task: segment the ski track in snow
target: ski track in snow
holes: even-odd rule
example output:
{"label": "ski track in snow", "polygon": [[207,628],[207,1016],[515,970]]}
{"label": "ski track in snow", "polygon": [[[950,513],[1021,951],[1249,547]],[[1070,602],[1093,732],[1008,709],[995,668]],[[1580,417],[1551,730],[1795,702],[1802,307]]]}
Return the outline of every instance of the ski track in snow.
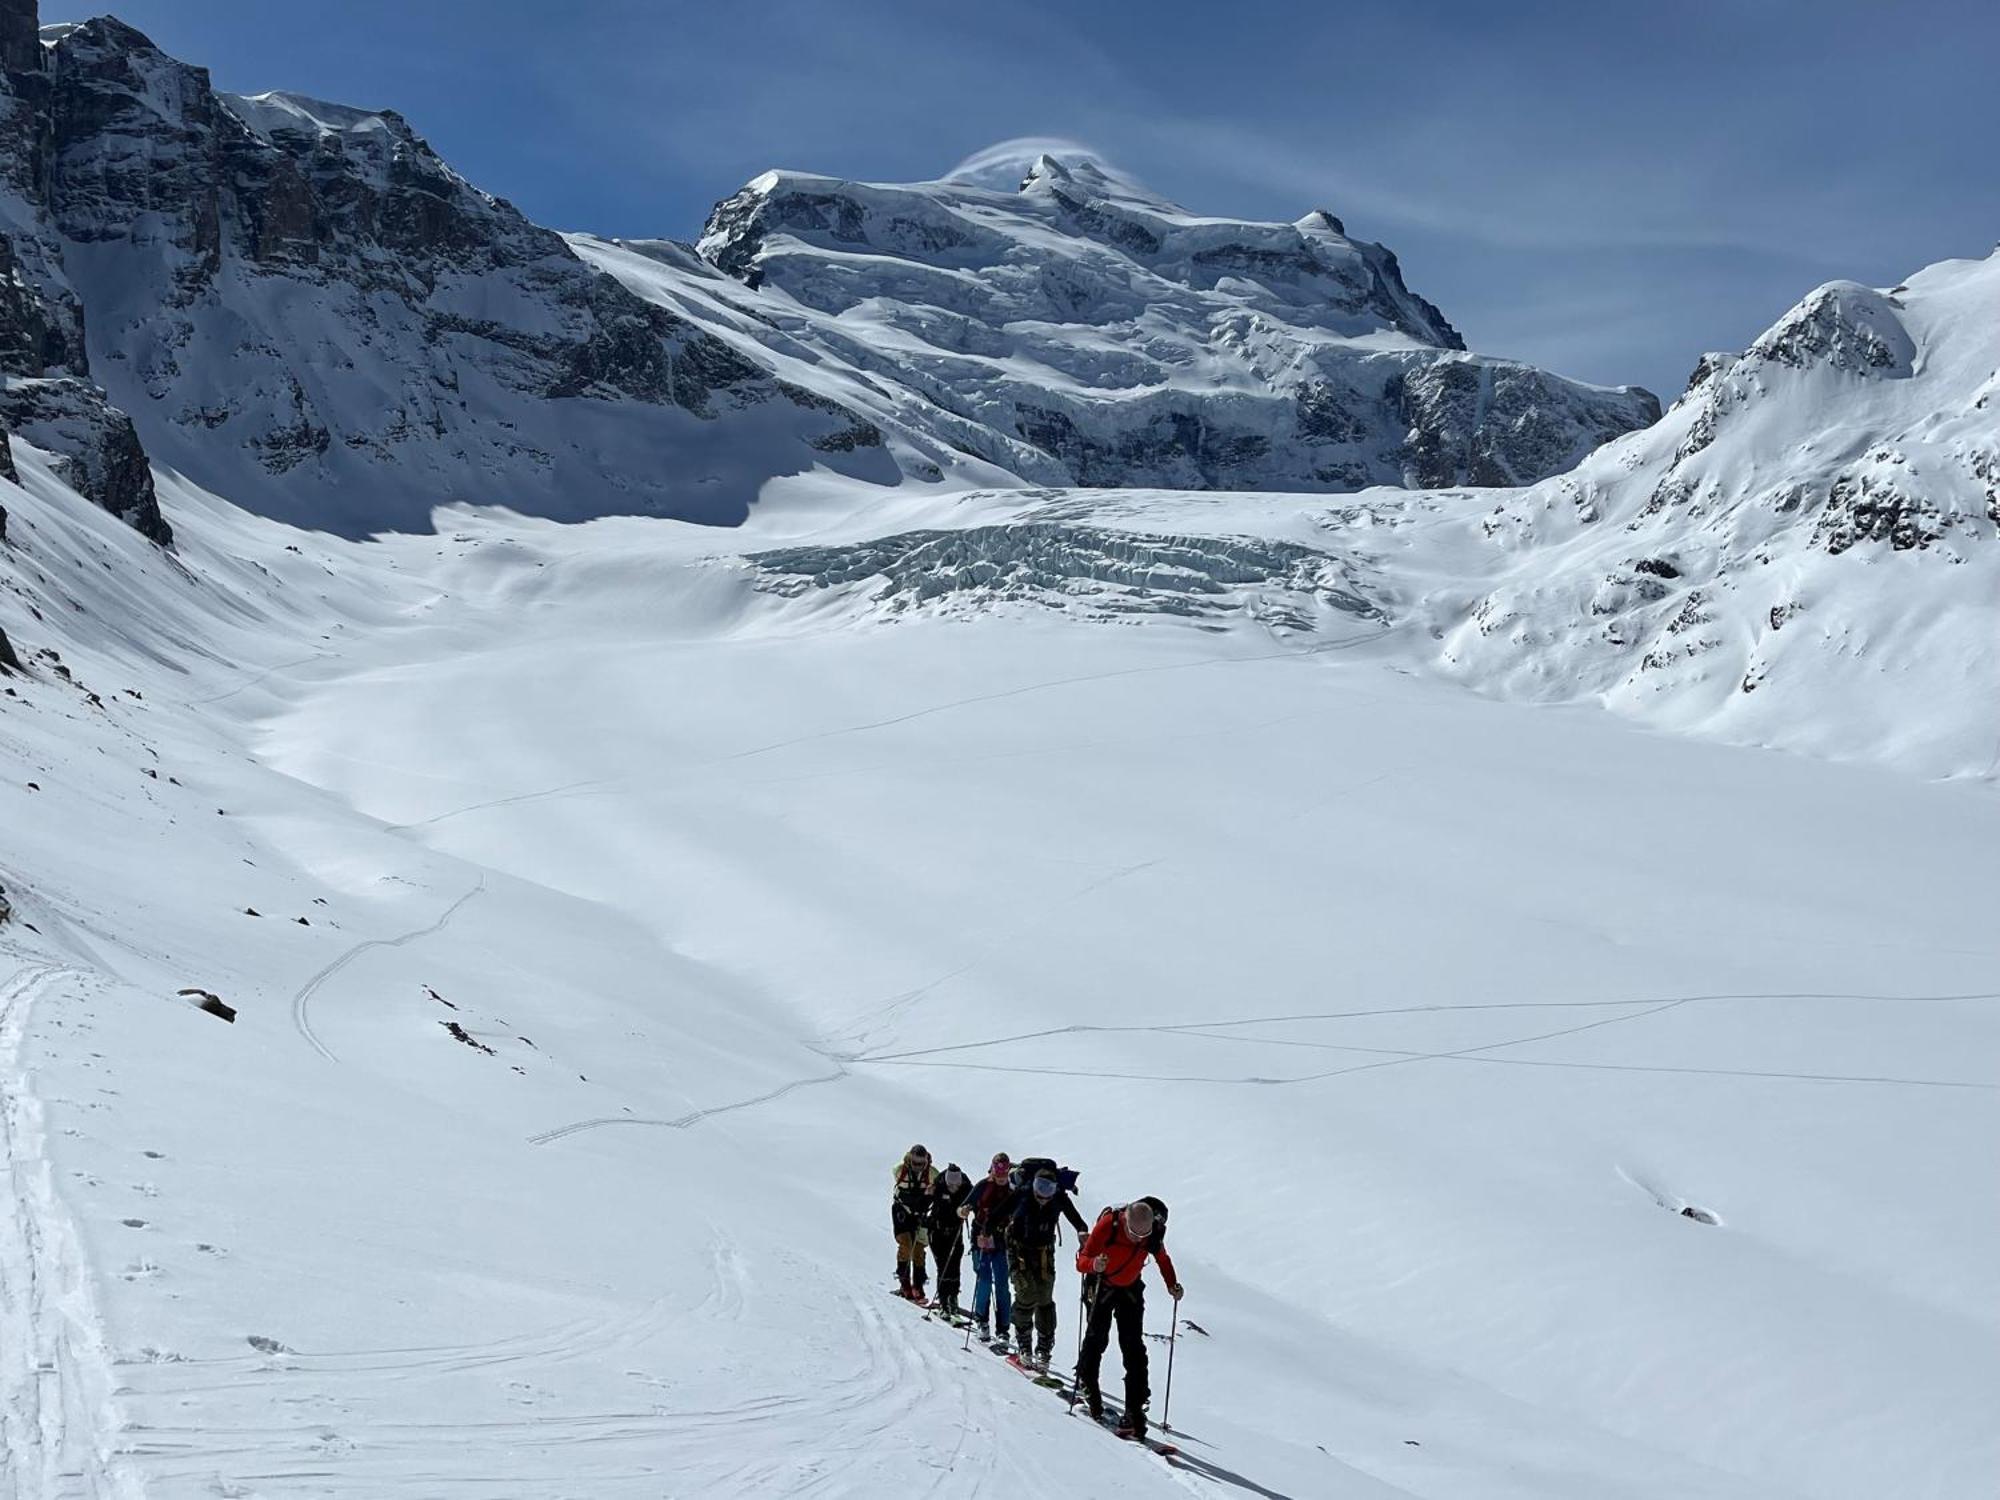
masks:
{"label": "ski track in snow", "polygon": [[575,1122],[527,1138],[531,1144],[546,1145],[577,1134],[607,1127],[631,1125],[684,1130],[712,1117],[742,1110],[773,1101],[802,1088],[838,1081],[851,1075],[844,1063],[831,1072],[794,1080],[768,1091],[745,1099],[699,1109],[674,1118],[654,1118],[631,1116],[598,1117]]}
{"label": "ski track in snow", "polygon": [[309,656],[275,664],[258,672],[235,686],[211,695],[184,700],[182,706],[187,707],[208,706],[225,701],[262,684],[280,673],[334,658],[334,653],[317,652]]}
{"label": "ski track in snow", "polygon": [[[1142,1026],[1105,1026],[1084,1023],[997,1038],[892,1053],[838,1054],[843,1062],[856,1065],[925,1066],[994,1072],[1116,1078],[1134,1081],[1279,1086],[1315,1082],[1350,1074],[1423,1061],[1462,1061],[1500,1065],[1997,1091],[2000,1085],[1978,1081],[1812,1072],[1501,1057],[1486,1055],[1503,1049],[1547,1041],[1650,1017],[1688,1005],[1728,1001],[1823,999],[1908,1004],[1926,1004],[2000,999],[2000,991],[1957,994],[1910,996],[1813,993],[1715,994],[1628,1000],[1509,1002],[1402,1007]],[[1091,1069],[1054,1069],[1001,1064],[931,1061],[942,1054],[982,1050],[1060,1036],[1094,1033],[1190,1036],[1211,1041],[1376,1055],[1382,1060],[1286,1078],[1255,1075],[1130,1074]],[[1433,1051],[1227,1034],[1237,1028],[1385,1016],[1494,1010],[1603,1008],[1626,1007],[1630,1013],[1467,1048]]]}
{"label": "ski track in snow", "polygon": [[212,1482],[206,1493],[277,1493],[337,1497],[465,1492],[500,1495],[657,1496],[670,1493],[849,1495],[860,1492],[856,1476],[914,1423],[934,1419],[946,1401],[957,1446],[920,1493],[981,1494],[1002,1458],[995,1443],[969,1441],[999,1431],[1005,1381],[962,1381],[956,1339],[940,1342],[915,1332],[804,1257],[787,1257],[785,1275],[817,1284],[831,1318],[806,1334],[788,1378],[735,1400],[635,1401],[621,1407],[414,1421],[403,1414],[422,1399],[402,1383],[437,1378],[464,1388],[467,1373],[505,1367],[518,1378],[506,1388],[535,1393],[528,1406],[552,1394],[540,1384],[556,1365],[617,1355],[627,1376],[664,1393],[676,1385],[638,1368],[660,1359],[672,1370],[690,1332],[686,1318],[735,1324],[744,1312],[743,1272],[733,1243],[720,1235],[711,1245],[716,1283],[708,1298],[678,1317],[657,1301],[638,1318],[611,1315],[489,1345],[435,1350],[374,1350],[340,1354],[297,1353],[131,1367],[133,1378],[150,1375],[153,1396],[243,1395],[276,1382],[342,1415],[336,1420],[135,1426],[133,1447],[166,1483]]}
{"label": "ski track in snow", "polygon": [[482,873],[472,888],[459,897],[438,917],[425,926],[393,938],[367,939],[353,946],[313,975],[294,996],[292,1007],[294,1025],[300,1034],[318,1053],[329,1061],[338,1062],[338,1057],[324,1043],[311,1025],[309,1009],[311,1000],[326,983],[364,953],[380,948],[397,948],[441,932],[471,900],[483,892],[486,886],[486,876]]}
{"label": "ski track in snow", "polygon": [[80,976],[53,964],[23,963],[0,987],[0,1155],[4,1155],[8,1202],[0,1211],[0,1500],[123,1500],[140,1492],[111,1455],[119,1423],[111,1404],[110,1363],[88,1285],[88,1267],[75,1226],[57,1196],[44,1148],[41,1105],[30,1090],[23,1055],[35,1001],[59,983]]}
{"label": "ski track in snow", "polygon": [[[841,726],[763,744],[697,763],[689,770],[735,763],[807,744],[894,727],[964,708],[1071,686],[1144,675],[1313,657],[1370,644],[1391,638],[1409,626],[1396,626],[1308,647],[1233,657],[1214,657],[1125,668],[1040,681],[990,693],[950,700],[882,719]],[[408,823],[384,825],[388,831],[401,833],[427,828],[483,811],[628,786],[630,778],[598,778],[481,801]]]}

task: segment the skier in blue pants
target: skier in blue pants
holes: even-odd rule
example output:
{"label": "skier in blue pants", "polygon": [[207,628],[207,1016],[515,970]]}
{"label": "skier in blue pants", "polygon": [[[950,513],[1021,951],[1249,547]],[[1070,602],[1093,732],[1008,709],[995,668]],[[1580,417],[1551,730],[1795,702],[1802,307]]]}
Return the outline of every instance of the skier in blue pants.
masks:
{"label": "skier in blue pants", "polygon": [[[1012,1162],[1006,1152],[994,1155],[988,1177],[977,1185],[957,1212],[967,1223],[974,1261],[975,1275],[972,1315],[984,1340],[991,1337],[994,1325],[989,1322],[989,1310],[997,1313],[998,1347],[1004,1347],[1012,1320],[1012,1300],[1004,1232],[1014,1205],[1015,1191],[1008,1180]],[[997,1309],[990,1306],[997,1297]]]}

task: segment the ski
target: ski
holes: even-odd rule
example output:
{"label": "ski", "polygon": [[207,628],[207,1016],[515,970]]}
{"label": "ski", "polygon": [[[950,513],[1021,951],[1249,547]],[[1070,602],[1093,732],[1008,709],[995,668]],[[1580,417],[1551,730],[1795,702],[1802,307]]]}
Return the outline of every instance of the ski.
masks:
{"label": "ski", "polygon": [[[1179,1458],[1181,1451],[1178,1446],[1153,1437],[1149,1434],[1138,1436],[1118,1425],[1122,1417],[1114,1416],[1108,1409],[1105,1415],[1095,1423],[1122,1441],[1136,1443],[1170,1461]],[[1088,1411],[1082,1413],[1088,1420]]]}
{"label": "ski", "polygon": [[1066,1388],[1061,1380],[1036,1367],[1033,1363],[1022,1359],[1018,1354],[1010,1354],[1007,1358],[1007,1363],[1027,1377],[1034,1383],[1045,1388],[1062,1391]]}

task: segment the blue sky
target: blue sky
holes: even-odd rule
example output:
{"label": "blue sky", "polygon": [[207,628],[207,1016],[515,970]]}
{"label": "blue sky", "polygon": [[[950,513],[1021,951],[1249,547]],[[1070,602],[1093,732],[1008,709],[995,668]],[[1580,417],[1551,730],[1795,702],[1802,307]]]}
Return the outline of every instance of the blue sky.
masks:
{"label": "blue sky", "polygon": [[[1887,5],[1835,0],[1604,0],[1513,5],[1407,0],[1372,5],[1011,0],[773,0],[693,6],[625,0],[350,0],[316,8],[250,0],[124,0],[114,11],[237,92],[281,88],[404,113],[461,172],[553,227],[692,238],[712,203],[767,166],[787,166],[876,181],[932,178],[994,141],[1033,134],[1082,142],[1160,191],[1204,212],[1289,219],[1320,205],[1400,253],[1411,285],[1440,304],[1474,346],[1604,382],[1640,381],[1671,397],[1702,349],[1739,347],[1813,285],[1839,275],[1886,285],[1934,259],[1987,254],[2000,234],[1993,65],[2000,54],[2000,3],[1949,0]],[[71,17],[42,0],[45,21]]]}

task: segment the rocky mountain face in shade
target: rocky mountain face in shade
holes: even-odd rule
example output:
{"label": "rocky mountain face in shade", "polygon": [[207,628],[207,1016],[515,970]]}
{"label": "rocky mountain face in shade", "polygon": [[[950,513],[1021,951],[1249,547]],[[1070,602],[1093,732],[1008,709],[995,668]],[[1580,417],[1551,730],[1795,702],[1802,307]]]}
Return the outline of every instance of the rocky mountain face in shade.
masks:
{"label": "rocky mountain face in shade", "polygon": [[172,544],[172,531],[159,510],[148,458],[133,422],[92,378],[82,301],[65,272],[61,235],[48,210],[57,188],[60,91],[53,61],[40,36],[34,0],[0,0],[0,461],[0,473],[14,473],[3,435],[10,431],[56,455],[65,478],[74,488],[163,546]]}
{"label": "rocky mountain face in shade", "polygon": [[[457,176],[394,110],[360,110],[277,93],[244,98],[216,92],[204,70],[165,55],[135,29],[109,18],[33,30],[34,6],[6,0],[5,236],[0,245],[0,350],[10,375],[58,383],[9,390],[6,417],[25,438],[80,431],[78,380],[94,380],[133,421],[151,456],[258,510],[338,530],[423,526],[433,504],[463,498],[566,518],[624,510],[735,520],[765,478],[822,463],[894,478],[873,426],[817,394],[788,385],[703,330],[627,292],[513,207]],[[110,478],[127,469],[110,454],[84,468]],[[135,497],[106,492],[102,502],[123,510]]]}

